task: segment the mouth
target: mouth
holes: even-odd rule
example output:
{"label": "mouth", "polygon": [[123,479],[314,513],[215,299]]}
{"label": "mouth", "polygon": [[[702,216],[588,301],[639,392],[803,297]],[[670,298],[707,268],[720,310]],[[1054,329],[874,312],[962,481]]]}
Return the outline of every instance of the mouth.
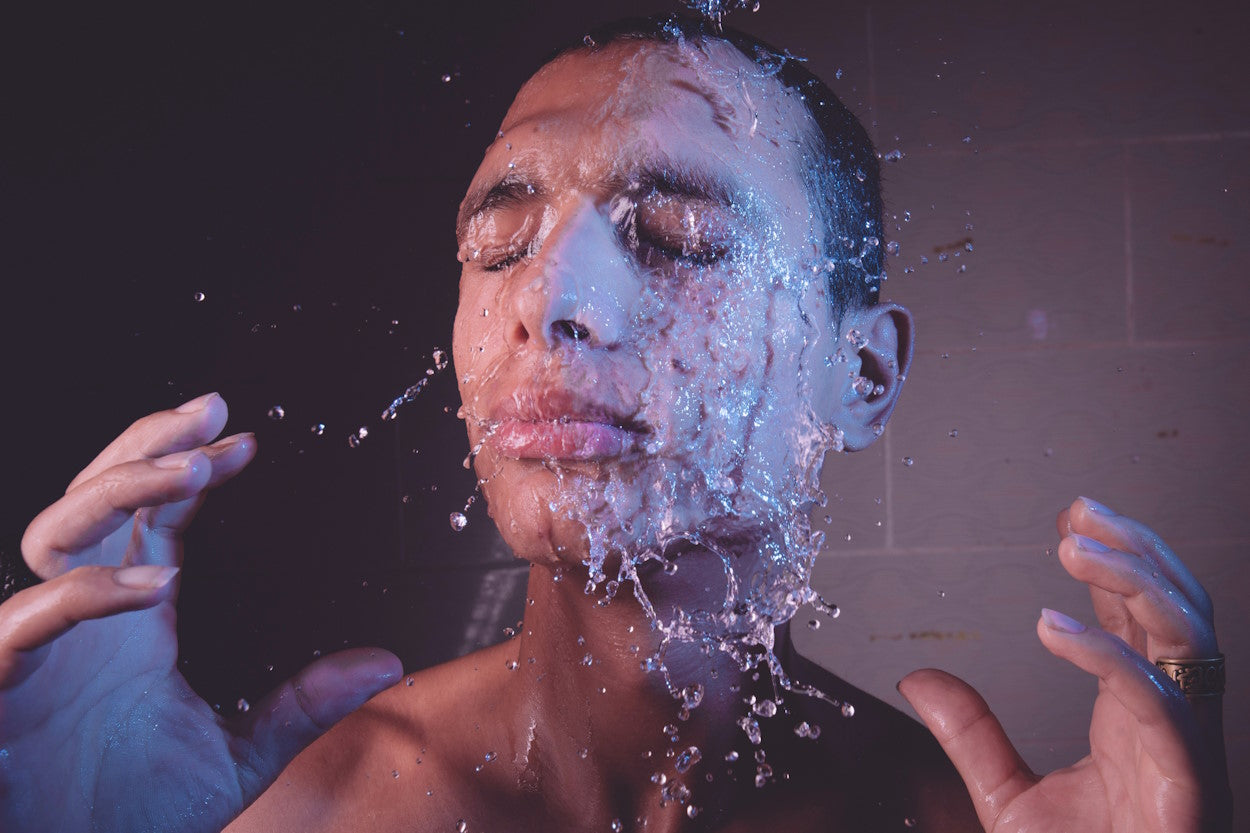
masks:
{"label": "mouth", "polygon": [[582,398],[567,390],[555,388],[523,388],[515,391],[493,410],[493,418],[488,421],[486,442],[505,457],[536,460],[593,461],[623,456],[637,449],[647,430],[643,423],[606,404]]}

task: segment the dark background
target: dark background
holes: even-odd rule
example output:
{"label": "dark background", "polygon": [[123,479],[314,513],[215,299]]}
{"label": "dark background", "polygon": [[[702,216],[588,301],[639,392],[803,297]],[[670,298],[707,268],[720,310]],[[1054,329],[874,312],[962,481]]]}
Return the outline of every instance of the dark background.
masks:
{"label": "dark background", "polygon": [[[618,9],[565,2],[537,17],[521,3],[300,3],[124,5],[34,4],[0,23],[4,125],[0,130],[0,278],[3,282],[4,433],[9,451],[0,550],[10,591],[30,581],[17,548],[25,525],[113,437],[139,416],[208,391],[219,390],[232,408],[228,431],[255,430],[261,453],[245,474],[213,496],[188,535],[180,621],[183,672],[211,703],[253,699],[322,651],[369,643],[395,650],[411,670],[502,638],[502,626],[519,616],[525,571],[514,567],[479,502],[459,534],[447,522],[473,492],[452,369],[436,376],[424,394],[389,424],[378,419],[383,407],[431,368],[433,348],[449,349],[458,278],[453,229],[456,206],[520,81],[551,51]],[[346,437],[363,424],[371,434],[355,449]],[[275,404],[285,409],[280,422],[266,416]]]}

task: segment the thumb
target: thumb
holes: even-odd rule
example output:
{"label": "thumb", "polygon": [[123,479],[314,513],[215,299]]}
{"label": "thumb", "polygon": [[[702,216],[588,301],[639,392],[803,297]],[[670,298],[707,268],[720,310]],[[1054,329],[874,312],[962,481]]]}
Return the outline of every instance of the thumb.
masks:
{"label": "thumb", "polygon": [[238,739],[244,743],[235,753],[244,806],[249,805],[269,786],[296,755],[340,720],[378,693],[398,681],[402,674],[402,667],[396,655],[378,649],[361,648],[342,651],[314,662],[251,709],[236,728]]}
{"label": "thumb", "polygon": [[1018,754],[983,698],[963,680],[937,669],[922,669],[907,675],[898,685],[899,692],[906,698],[935,737],[956,768],[968,789],[982,826],[991,831],[999,816],[1015,798],[1039,780]]}

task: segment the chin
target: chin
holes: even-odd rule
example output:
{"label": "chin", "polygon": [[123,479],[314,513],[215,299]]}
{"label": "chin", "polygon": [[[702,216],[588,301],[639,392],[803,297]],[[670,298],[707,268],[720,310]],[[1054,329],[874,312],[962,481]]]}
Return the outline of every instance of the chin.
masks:
{"label": "chin", "polygon": [[[484,451],[476,461],[480,477],[486,480],[482,487],[489,514],[507,545],[515,556],[534,564],[552,568],[562,565],[580,565],[586,557],[588,550],[585,524],[561,514],[560,477],[539,461],[497,460],[484,460],[488,455]],[[489,476],[483,472],[488,468],[493,471]]]}

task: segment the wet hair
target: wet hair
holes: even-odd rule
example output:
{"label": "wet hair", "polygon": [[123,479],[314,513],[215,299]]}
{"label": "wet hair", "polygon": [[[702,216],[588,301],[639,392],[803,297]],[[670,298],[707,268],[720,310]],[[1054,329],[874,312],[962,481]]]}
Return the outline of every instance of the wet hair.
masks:
{"label": "wet hair", "polygon": [[679,12],[644,18],[626,18],[591,29],[583,41],[557,50],[546,63],[567,54],[629,41],[668,43],[720,41],[729,44],[787,89],[796,92],[812,122],[800,148],[800,171],[812,206],[823,229],[823,267],[829,270],[829,292],[835,320],[839,322],[845,310],[870,307],[877,301],[883,269],[883,238],[880,169],[877,154],[865,128],[826,84],[795,57],[737,29],[720,26],[706,19]]}

